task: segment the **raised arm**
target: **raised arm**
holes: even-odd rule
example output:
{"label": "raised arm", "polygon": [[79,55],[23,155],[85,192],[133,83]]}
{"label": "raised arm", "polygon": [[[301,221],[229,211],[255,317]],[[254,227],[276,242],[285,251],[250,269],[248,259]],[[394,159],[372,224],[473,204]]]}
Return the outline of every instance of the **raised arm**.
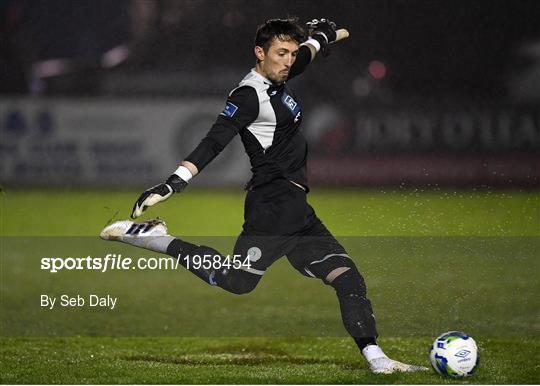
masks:
{"label": "raised arm", "polygon": [[323,56],[327,56],[329,53],[328,45],[336,40],[336,24],[324,18],[322,19],[315,19],[307,23],[306,25],[309,37],[306,41],[301,44],[299,50],[296,60],[291,69],[288,79],[290,79],[304,72],[308,65],[315,57],[320,50],[323,54]]}

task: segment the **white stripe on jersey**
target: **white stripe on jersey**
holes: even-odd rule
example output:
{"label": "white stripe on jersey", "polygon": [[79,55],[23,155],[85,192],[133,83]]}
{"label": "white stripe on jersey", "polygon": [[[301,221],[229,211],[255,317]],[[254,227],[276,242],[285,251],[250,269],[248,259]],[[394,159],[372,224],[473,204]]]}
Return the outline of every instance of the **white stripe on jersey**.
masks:
{"label": "white stripe on jersey", "polygon": [[255,137],[261,145],[264,150],[268,149],[272,144],[277,123],[276,116],[270,102],[270,97],[267,92],[268,89],[272,83],[267,79],[252,69],[240,83],[238,87],[246,86],[250,86],[255,89],[259,100],[259,113],[254,122],[247,127],[247,128]]}

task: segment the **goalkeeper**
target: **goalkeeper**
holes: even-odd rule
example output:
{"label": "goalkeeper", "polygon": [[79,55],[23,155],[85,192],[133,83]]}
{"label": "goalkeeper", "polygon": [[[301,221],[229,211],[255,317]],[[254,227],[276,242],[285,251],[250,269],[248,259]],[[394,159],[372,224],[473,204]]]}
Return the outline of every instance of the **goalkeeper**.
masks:
{"label": "goalkeeper", "polygon": [[303,73],[319,51],[326,57],[329,53],[329,43],[336,41],[336,24],[324,19],[308,22],[308,38],[296,18],[267,20],[256,32],[254,52],[256,59],[256,65],[230,93],[223,110],[206,136],[166,181],[143,192],[133,207],[132,218],[137,218],[148,208],[184,190],[190,181],[212,161],[236,135],[240,135],[251,163],[253,175],[247,185],[243,229],[235,244],[234,255],[249,258],[249,265],[243,265],[239,268],[224,264],[218,270],[190,264],[186,256],[221,255],[210,247],[195,245],[169,235],[164,222],[160,220],[150,220],[145,222],[119,221],[108,226],[100,233],[103,239],[120,241],[173,256],[189,270],[207,283],[236,294],[247,294],[255,288],[269,266],[285,255],[293,267],[305,276],[317,278],[335,290],[340,306],[344,326],[366,358],[371,372],[388,374],[398,371],[410,371],[427,370],[422,367],[405,364],[388,358],[377,344],[377,331],[371,304],[367,297],[364,279],[342,245],[338,242],[318,218],[306,199],[309,189],[306,174],[307,144],[301,131],[302,111],[297,97],[285,82]]}

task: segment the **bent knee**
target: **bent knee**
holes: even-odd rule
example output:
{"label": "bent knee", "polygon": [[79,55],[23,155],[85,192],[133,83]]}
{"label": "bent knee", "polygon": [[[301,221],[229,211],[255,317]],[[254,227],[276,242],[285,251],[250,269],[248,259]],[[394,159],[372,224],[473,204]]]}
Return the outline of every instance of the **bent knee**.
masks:
{"label": "bent knee", "polygon": [[334,269],[330,272],[328,274],[325,279],[325,281],[329,284],[333,282],[334,280],[347,271],[351,269],[351,267],[347,267],[343,266],[344,267],[339,267]]}
{"label": "bent knee", "polygon": [[364,296],[366,292],[366,288],[364,280],[362,276],[359,272],[354,263],[350,258],[342,256],[336,256],[322,262],[314,264],[310,267],[311,271],[326,284],[334,288],[338,293],[347,294],[356,294]]}
{"label": "bent knee", "polygon": [[250,273],[235,270],[229,272],[221,286],[221,287],[229,292],[234,294],[239,295],[247,294],[253,291],[256,287],[261,277]]}

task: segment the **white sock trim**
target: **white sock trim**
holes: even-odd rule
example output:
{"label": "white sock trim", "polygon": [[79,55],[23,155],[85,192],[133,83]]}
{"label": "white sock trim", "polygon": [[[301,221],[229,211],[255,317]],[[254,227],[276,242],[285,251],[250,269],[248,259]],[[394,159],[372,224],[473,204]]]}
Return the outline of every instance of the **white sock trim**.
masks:
{"label": "white sock trim", "polygon": [[378,345],[367,345],[362,351],[362,353],[368,362],[374,359],[380,358],[387,357],[382,350]]}
{"label": "white sock trim", "polygon": [[301,44],[302,45],[309,44],[313,46],[316,50],[316,52],[319,52],[320,48],[321,48],[320,43],[316,40],[312,38],[309,38],[308,40]]}
{"label": "white sock trim", "polygon": [[193,177],[192,173],[189,170],[189,169],[183,166],[179,166],[175,171],[173,174],[177,175],[179,177],[183,180],[187,182],[189,182]]}

